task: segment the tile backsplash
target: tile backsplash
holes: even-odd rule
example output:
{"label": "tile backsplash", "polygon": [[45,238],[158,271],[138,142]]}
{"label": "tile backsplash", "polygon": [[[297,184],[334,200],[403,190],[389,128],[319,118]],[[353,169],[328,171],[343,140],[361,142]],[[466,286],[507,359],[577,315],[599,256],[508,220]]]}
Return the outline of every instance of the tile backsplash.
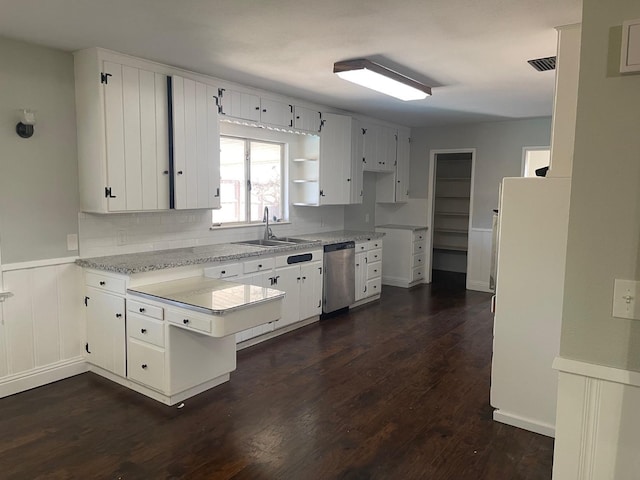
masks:
{"label": "tile backsplash", "polygon": [[[84,213],[79,213],[79,244],[81,257],[92,257],[197,246],[260,238],[264,232],[264,225],[260,225],[229,228],[211,229],[211,210],[194,210],[192,211],[176,211],[112,214],[103,215]],[[344,206],[308,207],[292,207],[290,209],[290,222],[281,224],[272,224],[273,233],[278,236],[289,236],[312,233],[344,229]]]}

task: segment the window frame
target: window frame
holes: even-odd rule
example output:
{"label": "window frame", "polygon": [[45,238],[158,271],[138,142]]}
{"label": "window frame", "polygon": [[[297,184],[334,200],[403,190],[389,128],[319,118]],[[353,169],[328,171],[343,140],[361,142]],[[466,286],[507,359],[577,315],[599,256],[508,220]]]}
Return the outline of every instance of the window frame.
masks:
{"label": "window frame", "polygon": [[212,228],[236,227],[258,225],[263,223],[262,219],[251,221],[251,193],[252,189],[251,168],[251,143],[258,143],[276,145],[280,147],[280,200],[281,218],[275,221],[270,220],[275,223],[288,223],[288,210],[286,206],[288,200],[287,191],[287,178],[286,165],[287,143],[244,136],[225,134],[221,134],[220,139],[225,138],[237,140],[242,140],[244,143],[244,177],[245,181],[244,198],[245,205],[244,210],[245,221],[219,222],[213,221],[213,216],[218,209],[212,210]]}

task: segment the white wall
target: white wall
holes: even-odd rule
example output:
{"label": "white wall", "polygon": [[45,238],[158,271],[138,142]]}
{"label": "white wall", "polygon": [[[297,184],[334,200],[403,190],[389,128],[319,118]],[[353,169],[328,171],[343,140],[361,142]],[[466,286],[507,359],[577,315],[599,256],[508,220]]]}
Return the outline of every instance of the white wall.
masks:
{"label": "white wall", "polygon": [[492,228],[492,210],[497,208],[499,183],[503,177],[520,176],[522,165],[522,147],[527,146],[541,146],[550,144],[551,126],[551,117],[540,118],[481,123],[456,126],[446,126],[435,128],[413,128],[411,132],[411,175],[410,192],[412,198],[428,198],[430,150],[439,149],[453,149],[476,148],[473,212],[473,228]]}
{"label": "white wall", "polygon": [[[2,261],[9,263],[77,255],[76,251],[67,251],[67,233],[77,233],[78,189],[73,63],[72,54],[0,38],[0,84],[2,91],[0,98],[0,143],[2,150],[0,165],[0,236],[2,240]],[[29,108],[37,110],[37,122],[34,135],[29,139],[20,138],[14,131],[18,120],[18,109]]]}

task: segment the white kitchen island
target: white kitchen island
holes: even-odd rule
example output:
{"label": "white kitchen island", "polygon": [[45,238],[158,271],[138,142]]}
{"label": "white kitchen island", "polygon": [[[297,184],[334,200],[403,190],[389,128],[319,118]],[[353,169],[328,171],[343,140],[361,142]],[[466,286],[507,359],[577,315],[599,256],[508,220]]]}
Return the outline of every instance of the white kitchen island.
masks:
{"label": "white kitchen island", "polygon": [[273,289],[240,284],[198,276],[127,288],[127,326],[117,321],[120,317],[112,318],[94,327],[105,329],[104,335],[94,335],[93,338],[104,338],[107,342],[119,337],[108,331],[116,326],[125,330],[126,345],[114,345],[112,349],[95,346],[95,352],[107,352],[107,358],[92,357],[91,370],[114,381],[168,405],[174,404],[229,380],[230,374],[236,367],[235,333],[280,318],[283,292]]}

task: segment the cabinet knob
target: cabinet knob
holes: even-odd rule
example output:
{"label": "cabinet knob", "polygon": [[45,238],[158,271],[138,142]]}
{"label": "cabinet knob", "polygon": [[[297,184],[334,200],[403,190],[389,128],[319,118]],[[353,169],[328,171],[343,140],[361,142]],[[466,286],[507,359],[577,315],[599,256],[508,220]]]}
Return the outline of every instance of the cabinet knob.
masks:
{"label": "cabinet knob", "polygon": [[258,268],[262,268],[263,267],[261,263],[260,265],[259,263]]}
{"label": "cabinet knob", "polygon": [[263,109],[262,112],[265,113],[268,111],[265,109]]}
{"label": "cabinet knob", "polygon": [[122,318],[122,314],[118,313],[115,314],[116,318]]}
{"label": "cabinet knob", "polygon": [[226,270],[222,270],[221,273],[221,274],[225,275],[223,274],[226,274]]}
{"label": "cabinet knob", "polygon": [[185,325],[189,323],[189,319],[183,319],[183,324],[185,324]]}
{"label": "cabinet knob", "polygon": [[142,334],[146,334],[147,333],[147,329],[143,328],[140,329],[142,330],[140,330]]}
{"label": "cabinet knob", "polygon": [[259,110],[261,108],[257,106],[256,105],[255,110]]}
{"label": "cabinet knob", "polygon": [[148,368],[147,364],[142,364],[141,367],[142,369],[146,369]]}
{"label": "cabinet knob", "polygon": [[164,170],[163,173],[164,175],[168,175],[169,173],[169,171],[168,170]]}
{"label": "cabinet knob", "polygon": [[178,176],[179,175],[182,175],[183,173],[183,171],[181,170],[179,171],[177,171]]}
{"label": "cabinet knob", "polygon": [[146,309],[141,307],[140,309],[139,307],[139,312],[142,313],[143,313],[147,310]]}
{"label": "cabinet knob", "polygon": [[99,285],[102,286],[106,285],[106,282],[105,281],[101,281],[100,280]]}

